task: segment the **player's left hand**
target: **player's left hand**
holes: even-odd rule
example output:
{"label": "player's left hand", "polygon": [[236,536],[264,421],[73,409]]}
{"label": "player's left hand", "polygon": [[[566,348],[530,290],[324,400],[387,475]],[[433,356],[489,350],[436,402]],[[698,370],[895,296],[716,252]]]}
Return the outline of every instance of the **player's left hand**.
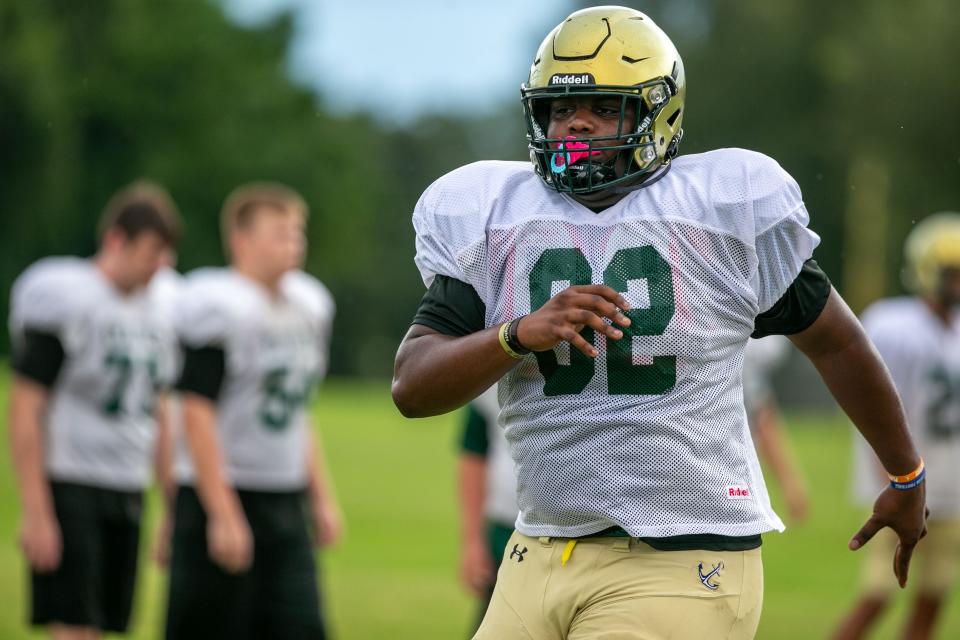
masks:
{"label": "player's left hand", "polygon": [[326,547],[334,544],[342,537],[344,528],[343,517],[338,505],[329,500],[318,500],[313,503],[314,531],[315,544],[320,547]]}
{"label": "player's left hand", "polygon": [[850,550],[857,550],[865,544],[882,528],[889,527],[900,537],[893,560],[893,569],[901,588],[906,586],[910,561],[916,544],[927,534],[926,519],[929,514],[925,500],[925,482],[913,489],[905,491],[897,490],[887,486],[874,503],[873,513],[861,529],[854,535],[849,544]]}

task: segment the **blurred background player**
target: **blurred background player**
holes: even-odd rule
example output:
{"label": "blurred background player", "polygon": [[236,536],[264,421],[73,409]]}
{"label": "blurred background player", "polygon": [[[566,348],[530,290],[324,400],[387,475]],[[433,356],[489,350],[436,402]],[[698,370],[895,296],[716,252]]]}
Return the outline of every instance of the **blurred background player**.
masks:
{"label": "blurred background player", "polygon": [[[863,312],[863,324],[888,368],[901,397],[913,435],[930,475],[927,482],[928,534],[918,545],[914,573],[915,594],[902,637],[917,640],[931,637],[944,598],[956,581],[960,550],[960,329],[957,322],[957,308],[960,303],[960,213],[938,213],[923,220],[908,236],[904,246],[905,283],[915,295],[880,300]],[[889,554],[896,540],[883,530],[864,555],[860,598],[833,636],[839,640],[862,638],[895,596],[897,583],[889,578]],[[861,438],[855,436],[853,488],[855,501],[866,507],[884,486],[884,472],[877,467]]]}
{"label": "blurred background player", "polygon": [[176,345],[170,315],[172,288],[149,286],[158,270],[169,262],[180,231],[179,215],[167,192],[155,185],[139,181],[114,195],[102,216],[99,251],[92,259],[61,257],[43,259],[26,270],[15,283],[11,298],[10,330],[15,352],[10,409],[10,437],[23,511],[20,541],[32,574],[32,625],[48,625],[54,639],[96,639],[102,631],[125,632],[129,620],[137,567],[143,490],[149,482],[154,443],[165,428],[160,391],[173,380]]}
{"label": "blurred background player", "polygon": [[499,408],[496,384],[468,404],[462,432],[458,471],[462,542],[460,572],[463,583],[479,600],[479,613],[471,632],[479,626],[493,592],[497,574],[507,542],[512,534],[519,510],[516,491],[516,471],[503,430],[498,423]]}
{"label": "blurred background player", "polygon": [[179,458],[176,471],[180,486],[176,500],[166,634],[168,638],[233,638],[310,639],[326,637],[320,611],[313,542],[329,544],[341,534],[341,519],[322,455],[316,456],[306,402],[326,370],[329,338],[334,311],[333,299],[320,282],[299,270],[305,257],[306,204],[296,192],[279,184],[252,184],[238,188],[227,198],[222,213],[222,231],[231,261],[231,268],[201,269],[188,276],[177,311],[177,328],[184,350],[184,366],[177,387],[182,394],[186,441],[191,459]]}
{"label": "blurred background player", "polygon": [[791,449],[789,437],[784,428],[772,381],[773,374],[782,366],[789,355],[791,347],[789,340],[785,336],[773,335],[758,339],[749,339],[744,352],[743,386],[744,399],[749,425],[759,457],[768,467],[782,491],[790,518],[795,523],[799,524],[805,519],[809,509],[809,498],[804,478]]}

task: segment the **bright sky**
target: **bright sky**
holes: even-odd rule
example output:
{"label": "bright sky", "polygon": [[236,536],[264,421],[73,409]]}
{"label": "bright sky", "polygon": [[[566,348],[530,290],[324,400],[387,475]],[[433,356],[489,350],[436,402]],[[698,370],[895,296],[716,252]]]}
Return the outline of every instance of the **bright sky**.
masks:
{"label": "bright sky", "polygon": [[506,102],[519,100],[519,85],[526,78],[535,50],[546,33],[573,9],[571,0],[405,0],[223,0],[229,14],[240,23],[256,24],[287,8],[293,9],[297,24],[288,62],[292,76],[301,84],[319,89],[327,105],[339,111],[364,110],[386,120],[403,123],[425,112],[447,111],[485,113]]}

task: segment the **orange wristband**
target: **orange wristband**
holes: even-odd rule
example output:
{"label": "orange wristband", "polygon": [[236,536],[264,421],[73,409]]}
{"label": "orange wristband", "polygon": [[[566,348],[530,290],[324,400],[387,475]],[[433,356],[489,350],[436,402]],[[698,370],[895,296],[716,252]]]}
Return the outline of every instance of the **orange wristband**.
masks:
{"label": "orange wristband", "polygon": [[925,467],[922,457],[919,466],[913,471],[905,475],[896,475],[888,474],[890,481],[899,484],[908,483],[917,479],[923,472]]}

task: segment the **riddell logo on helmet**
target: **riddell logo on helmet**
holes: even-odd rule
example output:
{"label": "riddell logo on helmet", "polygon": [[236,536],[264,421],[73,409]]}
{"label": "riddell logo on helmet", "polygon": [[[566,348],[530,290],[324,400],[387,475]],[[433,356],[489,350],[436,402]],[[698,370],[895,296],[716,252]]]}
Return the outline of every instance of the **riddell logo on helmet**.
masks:
{"label": "riddell logo on helmet", "polygon": [[748,487],[741,486],[726,486],[726,497],[731,500],[736,500],[751,499],[751,493]]}
{"label": "riddell logo on helmet", "polygon": [[550,77],[549,85],[581,85],[596,84],[594,77],[589,73],[581,73],[577,74],[555,74]]}

